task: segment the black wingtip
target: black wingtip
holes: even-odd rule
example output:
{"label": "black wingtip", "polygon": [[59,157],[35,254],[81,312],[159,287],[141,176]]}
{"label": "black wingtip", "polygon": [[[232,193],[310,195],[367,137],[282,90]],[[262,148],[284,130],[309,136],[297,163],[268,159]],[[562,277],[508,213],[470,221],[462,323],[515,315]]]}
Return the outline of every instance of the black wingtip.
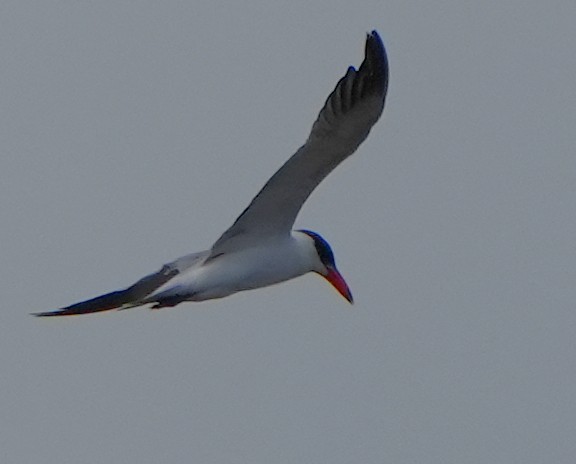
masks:
{"label": "black wingtip", "polygon": [[380,56],[384,56],[386,59],[386,53],[384,45],[382,40],[379,34],[376,30],[373,30],[369,33],[367,33],[366,44],[366,56],[373,55]]}
{"label": "black wingtip", "polygon": [[106,311],[114,309],[118,309],[118,307],[105,307],[94,309],[78,309],[73,306],[52,311],[33,313],[30,314],[31,316],[44,318],[46,317],[69,316],[77,316],[87,314],[94,314],[94,313]]}
{"label": "black wingtip", "polygon": [[125,304],[131,302],[131,295],[130,291],[132,287],[128,289],[113,292],[71,305],[54,311],[36,313],[32,314],[37,317],[71,316],[101,312],[120,308]]}
{"label": "black wingtip", "polygon": [[373,30],[367,34],[365,48],[365,59],[361,66],[359,72],[363,68],[367,68],[370,74],[368,81],[368,87],[366,91],[379,93],[385,96],[387,92],[389,76],[389,66],[387,54],[384,44],[377,30]]}
{"label": "black wingtip", "polygon": [[63,316],[70,315],[78,315],[76,314],[67,314],[65,310],[56,310],[54,311],[42,312],[34,313],[30,313],[31,316],[44,318],[45,317]]}

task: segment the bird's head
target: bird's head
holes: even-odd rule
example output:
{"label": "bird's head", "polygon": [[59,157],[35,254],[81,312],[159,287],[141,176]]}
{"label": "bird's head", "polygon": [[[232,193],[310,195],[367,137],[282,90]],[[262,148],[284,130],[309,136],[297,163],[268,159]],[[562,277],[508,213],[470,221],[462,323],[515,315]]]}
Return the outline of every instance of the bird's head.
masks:
{"label": "bird's head", "polygon": [[346,282],[338,270],[335,263],[334,255],[330,246],[318,233],[307,230],[298,230],[310,237],[313,241],[314,245],[320,264],[314,271],[326,279],[349,303],[353,304],[353,298],[350,290]]}

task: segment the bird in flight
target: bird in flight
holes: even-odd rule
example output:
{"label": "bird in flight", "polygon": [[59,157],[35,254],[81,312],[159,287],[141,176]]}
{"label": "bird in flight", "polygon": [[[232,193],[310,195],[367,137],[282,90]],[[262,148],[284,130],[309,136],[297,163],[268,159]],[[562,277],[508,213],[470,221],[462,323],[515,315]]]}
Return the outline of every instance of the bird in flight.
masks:
{"label": "bird in flight", "polygon": [[351,66],[328,97],[313,126],[306,142],[269,180],[228,230],[223,233],[209,250],[183,256],[163,266],[160,270],[141,279],[128,288],[112,292],[53,311],[36,313],[40,317],[77,315],[151,304],[153,309],[175,306],[186,301],[199,301],[220,298],[242,291],[273,285],[311,272],[321,275],[351,304],[353,299],[349,288],[336,266],[331,246],[317,233],[307,230],[291,230],[303,204],[319,183],[338,165],[358,148],[382,113],[388,85],[388,61],[382,40],[375,30],[366,37],[364,60],[358,70]]}

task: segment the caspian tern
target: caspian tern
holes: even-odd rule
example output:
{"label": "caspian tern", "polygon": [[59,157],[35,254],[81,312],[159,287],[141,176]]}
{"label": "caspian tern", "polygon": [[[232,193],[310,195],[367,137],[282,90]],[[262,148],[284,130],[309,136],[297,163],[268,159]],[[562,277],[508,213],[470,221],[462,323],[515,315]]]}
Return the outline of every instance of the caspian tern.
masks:
{"label": "caspian tern", "polygon": [[303,204],[319,183],[341,162],[356,151],[382,113],[388,85],[388,63],[385,48],[377,32],[373,31],[367,35],[364,60],[359,69],[349,67],[325,102],[306,142],[269,180],[229,229],[219,238],[209,250],[187,255],[165,265],[157,272],[144,277],[128,288],[103,295],[53,311],[34,314],[42,317],[76,315],[151,304],[153,309],[173,306],[186,301],[200,301],[224,297],[241,291],[273,285],[312,272],[322,275],[347,300],[352,303],[352,295],[344,279],[336,267],[333,253],[329,245],[319,234],[306,230],[291,230],[296,218]]}

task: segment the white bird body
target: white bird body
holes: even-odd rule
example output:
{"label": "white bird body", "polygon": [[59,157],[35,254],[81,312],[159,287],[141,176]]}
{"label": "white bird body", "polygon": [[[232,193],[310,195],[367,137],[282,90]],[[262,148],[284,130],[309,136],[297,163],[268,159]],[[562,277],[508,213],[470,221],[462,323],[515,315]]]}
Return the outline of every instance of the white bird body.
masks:
{"label": "white bird body", "polygon": [[319,234],[306,230],[292,230],[296,217],[305,201],[320,182],[341,162],[356,151],[382,113],[388,84],[388,64],[384,46],[377,32],[373,30],[366,38],[365,59],[358,70],[350,67],[325,102],[306,142],[269,180],[229,229],[225,231],[209,250],[184,256],[163,266],[160,270],[141,279],[128,288],[112,292],[53,311],[37,313],[36,316],[60,316],[84,314],[151,304],[153,308],[170,307],[185,301],[200,301],[228,296],[237,292],[273,285],[310,272],[318,273],[331,283],[342,296],[352,304],[352,295],[345,281],[337,269],[331,248]]}
{"label": "white bird body", "polygon": [[205,252],[206,258],[195,262],[192,266],[161,286],[146,298],[152,302],[160,295],[164,298],[179,295],[186,296],[183,301],[200,301],[225,297],[237,292],[269,286],[297,277],[313,270],[321,271],[322,264],[316,254],[313,240],[307,234],[294,230],[291,235],[271,238],[256,246],[238,250],[228,254],[209,258],[209,251]]}

